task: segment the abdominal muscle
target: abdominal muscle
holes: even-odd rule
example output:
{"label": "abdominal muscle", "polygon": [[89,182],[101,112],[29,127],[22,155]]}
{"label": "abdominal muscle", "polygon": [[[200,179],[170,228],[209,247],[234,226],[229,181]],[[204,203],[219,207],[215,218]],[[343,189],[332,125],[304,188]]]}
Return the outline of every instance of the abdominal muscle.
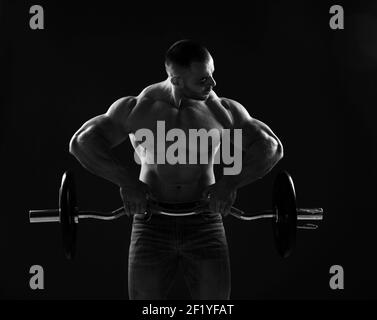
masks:
{"label": "abdominal muscle", "polygon": [[153,196],[157,201],[177,203],[196,201],[203,198],[202,193],[207,186],[213,184],[215,180],[212,164],[200,165],[191,164],[183,165],[157,164],[151,165],[143,163],[140,174],[140,179],[150,187]]}

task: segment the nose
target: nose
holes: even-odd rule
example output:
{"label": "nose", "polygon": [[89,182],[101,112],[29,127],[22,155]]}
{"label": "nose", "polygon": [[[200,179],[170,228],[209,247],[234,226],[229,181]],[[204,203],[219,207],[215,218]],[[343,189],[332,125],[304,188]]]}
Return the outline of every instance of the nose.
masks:
{"label": "nose", "polygon": [[209,78],[209,82],[211,86],[211,87],[215,87],[216,86],[216,82],[212,76],[210,77]]}

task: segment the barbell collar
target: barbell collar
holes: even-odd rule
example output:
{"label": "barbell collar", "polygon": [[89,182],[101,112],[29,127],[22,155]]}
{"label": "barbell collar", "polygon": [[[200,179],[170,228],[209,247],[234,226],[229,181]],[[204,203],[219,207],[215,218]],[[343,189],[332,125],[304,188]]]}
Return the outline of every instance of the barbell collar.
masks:
{"label": "barbell collar", "polygon": [[30,210],[29,213],[29,219],[30,223],[35,223],[54,222],[60,222],[60,216],[59,209],[46,209],[42,210]]}

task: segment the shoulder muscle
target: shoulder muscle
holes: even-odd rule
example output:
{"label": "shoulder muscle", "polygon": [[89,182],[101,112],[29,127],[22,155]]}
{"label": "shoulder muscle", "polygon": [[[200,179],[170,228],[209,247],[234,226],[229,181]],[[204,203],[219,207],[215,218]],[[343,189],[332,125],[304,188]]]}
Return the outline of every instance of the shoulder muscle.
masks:
{"label": "shoulder muscle", "polygon": [[128,97],[124,97],[117,100],[111,105],[105,115],[113,121],[113,122],[118,123],[123,126],[126,126],[128,116],[129,116],[136,104],[137,100],[135,97],[129,96]]}
{"label": "shoulder muscle", "polygon": [[116,101],[111,105],[106,113],[97,116],[91,119],[84,123],[80,129],[76,132],[74,136],[79,137],[79,136],[84,137],[86,134],[95,133],[99,134],[105,138],[112,147],[118,145],[128,137],[129,129],[127,123],[127,119],[133,108],[136,103],[136,99],[132,97],[124,97]]}
{"label": "shoulder muscle", "polygon": [[234,100],[226,98],[222,98],[223,105],[227,108],[232,117],[233,125],[234,128],[241,128],[248,122],[252,120],[252,118],[248,112],[245,107],[238,102]]}
{"label": "shoulder muscle", "polygon": [[261,121],[250,116],[248,112],[245,107],[236,101],[231,99],[224,99],[225,104],[227,104],[232,115],[233,121],[233,129],[242,129],[243,135],[245,139],[244,144],[248,145],[259,139],[273,139],[281,144],[278,138],[271,129],[270,127]]}

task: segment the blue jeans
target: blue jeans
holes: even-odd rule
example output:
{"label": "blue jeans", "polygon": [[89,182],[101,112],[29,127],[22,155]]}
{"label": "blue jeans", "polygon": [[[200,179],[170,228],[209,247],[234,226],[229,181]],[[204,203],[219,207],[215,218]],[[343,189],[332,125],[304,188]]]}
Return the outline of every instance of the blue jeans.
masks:
{"label": "blue jeans", "polygon": [[228,246],[221,215],[216,213],[201,213],[196,215],[176,217],[154,214],[149,221],[145,220],[144,215],[135,215],[133,219],[128,266],[128,287],[130,300],[139,299],[147,300],[152,299],[159,300],[166,299],[174,281],[177,270],[180,265],[192,299],[207,299],[226,300],[230,298],[230,267]]}

